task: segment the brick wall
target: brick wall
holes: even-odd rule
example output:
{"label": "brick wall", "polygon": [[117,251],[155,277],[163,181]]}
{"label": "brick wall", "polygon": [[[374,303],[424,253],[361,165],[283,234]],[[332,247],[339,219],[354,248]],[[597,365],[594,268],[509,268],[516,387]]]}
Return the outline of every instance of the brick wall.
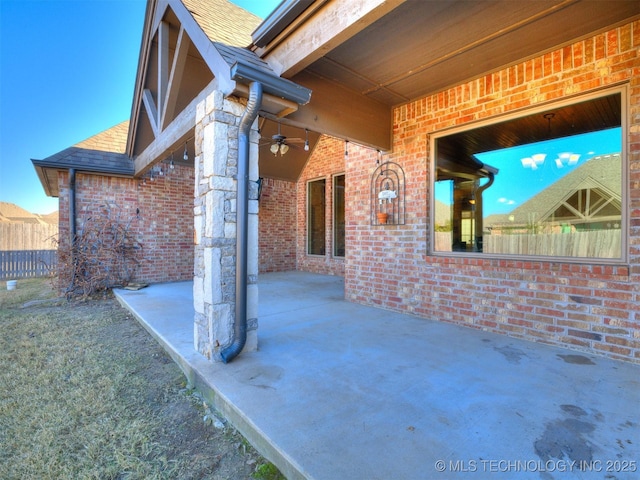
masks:
{"label": "brick wall", "polygon": [[[375,168],[375,151],[352,149],[346,170],[347,192],[347,263],[345,271],[346,296],[349,300],[536,341],[563,346],[640,363],[640,23],[635,22],[397,108],[393,117],[393,156],[406,173],[406,225],[370,228],[368,207],[370,177]],[[430,178],[429,134],[447,127],[463,125],[470,121],[491,118],[504,113],[621,83],[629,84],[630,103],[626,168],[629,191],[628,199],[629,233],[627,245],[628,264],[615,266],[595,264],[564,263],[556,261],[429,256],[431,238],[427,220]],[[305,171],[305,179],[327,175],[335,170],[343,153],[326,147],[324,156],[314,155],[314,162]],[[298,187],[299,232],[304,232],[304,184],[302,180]],[[303,255],[303,233],[298,236],[299,268],[313,270],[316,265]]]}
{"label": "brick wall", "polygon": [[263,182],[259,205],[259,273],[290,271],[296,269],[296,183],[286,181],[264,178]]}
{"label": "brick wall", "polygon": [[[137,281],[150,282],[160,282],[190,280],[193,278],[193,199],[194,171],[192,167],[176,165],[173,172],[142,185],[141,180],[76,173],[76,216],[78,225],[92,215],[99,215],[104,209],[104,205],[109,205],[114,216],[119,218],[122,224],[130,223],[130,230],[143,247],[143,260],[133,279]],[[68,173],[60,174],[59,185],[59,237],[61,241],[61,248],[68,248],[69,228],[69,202]]]}
{"label": "brick wall", "polygon": [[[344,142],[331,137],[322,136],[314,150],[297,183],[296,193],[297,201],[297,229],[298,233],[296,248],[297,270],[334,275],[344,275],[345,261],[343,257],[336,257],[332,255],[333,249],[332,226],[333,196],[333,176],[345,173],[345,165],[344,158],[345,146]],[[306,235],[307,229],[307,181],[319,179],[326,179],[326,255],[307,255]],[[349,149],[350,154],[359,148],[350,144]],[[346,179],[347,184],[346,191],[348,191],[348,175]],[[349,248],[347,243],[347,256]]]}

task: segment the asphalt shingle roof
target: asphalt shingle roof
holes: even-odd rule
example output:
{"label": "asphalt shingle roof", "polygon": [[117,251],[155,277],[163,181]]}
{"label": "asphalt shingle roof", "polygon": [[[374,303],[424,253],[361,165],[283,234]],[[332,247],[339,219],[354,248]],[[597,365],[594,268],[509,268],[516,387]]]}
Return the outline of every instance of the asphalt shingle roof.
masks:
{"label": "asphalt shingle roof", "polygon": [[124,154],[126,143],[129,121],[125,121],[111,128],[80,142],[75,145],[42,160],[32,160],[36,167],[65,169],[74,168],[81,171],[122,175],[133,175],[134,169],[133,162],[128,156]]}
{"label": "asphalt shingle roof", "polygon": [[252,43],[251,34],[263,20],[227,0],[182,0],[184,4],[205,33],[212,42],[220,42],[231,46],[246,47]]}

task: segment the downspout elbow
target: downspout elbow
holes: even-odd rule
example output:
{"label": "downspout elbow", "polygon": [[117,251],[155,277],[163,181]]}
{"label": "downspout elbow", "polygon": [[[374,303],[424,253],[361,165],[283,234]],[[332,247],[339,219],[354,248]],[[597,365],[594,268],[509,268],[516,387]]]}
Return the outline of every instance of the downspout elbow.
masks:
{"label": "downspout elbow", "polygon": [[237,204],[236,213],[236,298],[234,328],[234,337],[232,343],[221,351],[220,355],[224,363],[230,362],[241,352],[245,345],[247,337],[247,268],[248,246],[248,192],[249,188],[250,137],[251,127],[257,117],[262,101],[262,84],[254,81],[249,84],[249,98],[246,108],[239,125],[238,142]]}

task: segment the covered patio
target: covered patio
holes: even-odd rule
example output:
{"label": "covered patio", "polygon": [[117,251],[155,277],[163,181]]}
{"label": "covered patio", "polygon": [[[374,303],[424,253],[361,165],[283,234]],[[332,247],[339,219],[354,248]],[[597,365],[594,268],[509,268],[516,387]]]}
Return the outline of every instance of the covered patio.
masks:
{"label": "covered patio", "polygon": [[194,350],[192,282],[157,284],[138,291],[116,290],[116,297],[166,349],[195,387],[244,434],[246,438],[290,479],[416,479],[487,478],[488,473],[503,473],[505,478],[637,478],[640,449],[640,366],[541,344],[345,302],[343,278],[298,272],[259,275],[260,350],[242,355],[229,364],[213,363]]}

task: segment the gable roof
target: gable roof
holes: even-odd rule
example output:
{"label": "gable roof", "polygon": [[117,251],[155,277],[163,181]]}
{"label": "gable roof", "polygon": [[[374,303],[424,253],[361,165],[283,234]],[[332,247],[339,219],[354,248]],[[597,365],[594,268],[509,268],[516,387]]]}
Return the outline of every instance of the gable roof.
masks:
{"label": "gable roof", "polygon": [[[248,84],[259,81],[263,88],[261,112],[280,117],[296,110],[299,105],[308,103],[311,95],[310,90],[280,76],[268,63],[251,50],[251,33],[261,23],[260,19],[226,0],[149,0],[145,17],[144,33],[141,45],[126,153],[133,158],[136,176],[143,174],[162,158],[194,139],[195,118],[194,111],[198,103],[214,90],[220,91],[226,96],[248,97]],[[191,142],[186,149],[194,150]]]}
{"label": "gable roof", "polygon": [[128,177],[133,176],[133,162],[124,152],[125,150],[129,121],[127,120],[42,160],[31,159],[46,194],[54,197],[58,197],[58,172],[72,168],[82,172]]}

